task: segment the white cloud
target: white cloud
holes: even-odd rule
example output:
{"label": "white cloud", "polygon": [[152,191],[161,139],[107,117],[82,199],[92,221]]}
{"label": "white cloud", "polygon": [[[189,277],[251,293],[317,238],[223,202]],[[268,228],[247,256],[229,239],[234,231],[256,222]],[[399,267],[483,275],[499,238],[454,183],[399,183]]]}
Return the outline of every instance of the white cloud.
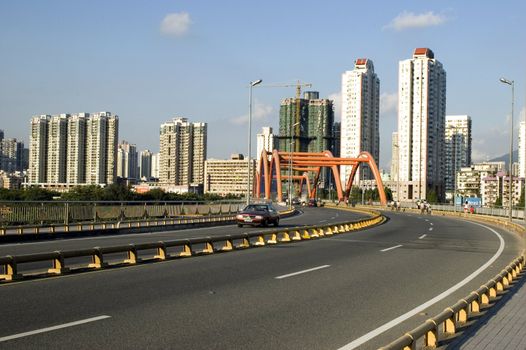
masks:
{"label": "white cloud", "polygon": [[[252,121],[260,121],[268,119],[269,116],[271,116],[275,109],[270,105],[266,105],[256,100],[253,105],[252,114]],[[232,124],[243,125],[248,123],[248,112],[247,114],[233,118],[229,120]]]}
{"label": "white cloud", "polygon": [[399,31],[407,29],[420,28],[435,26],[445,23],[448,19],[444,15],[440,14],[436,14],[432,11],[426,12],[427,13],[416,14],[412,12],[403,11],[388,24],[383,28],[393,29]]}
{"label": "white cloud", "polygon": [[386,92],[380,94],[380,111],[382,115],[388,114],[394,112],[396,112],[398,107],[398,94],[397,92],[391,93],[384,93]]}
{"label": "white cloud", "polygon": [[341,119],[341,92],[335,92],[330,94],[329,94],[328,98],[329,100],[333,100],[333,107],[334,111],[335,121],[340,121]]}
{"label": "white cloud", "polygon": [[171,13],[166,15],[162,21],[160,26],[160,30],[162,34],[170,36],[182,37],[188,32],[189,28],[192,23],[190,16],[187,12],[183,12],[179,13]]}

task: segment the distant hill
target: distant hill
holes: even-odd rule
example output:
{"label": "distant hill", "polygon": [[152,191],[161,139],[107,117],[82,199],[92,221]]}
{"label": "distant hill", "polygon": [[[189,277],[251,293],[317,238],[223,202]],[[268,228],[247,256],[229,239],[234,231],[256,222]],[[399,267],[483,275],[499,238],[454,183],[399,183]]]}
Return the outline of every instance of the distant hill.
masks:
{"label": "distant hill", "polygon": [[[503,161],[506,163],[506,167],[508,166],[509,158],[509,153],[507,153],[501,156],[490,160],[491,161]],[[513,162],[518,162],[518,150],[514,150],[512,154],[513,158]]]}

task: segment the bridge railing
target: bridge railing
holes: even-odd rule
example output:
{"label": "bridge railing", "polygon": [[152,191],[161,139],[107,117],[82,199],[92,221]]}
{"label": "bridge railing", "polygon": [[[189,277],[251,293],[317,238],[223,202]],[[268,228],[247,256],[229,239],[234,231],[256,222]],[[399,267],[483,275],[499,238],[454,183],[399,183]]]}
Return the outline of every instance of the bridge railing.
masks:
{"label": "bridge railing", "polygon": [[176,219],[183,217],[221,215],[237,213],[244,205],[242,201],[198,202],[193,201],[163,202],[154,201],[148,202],[83,202],[61,201],[39,202],[1,201],[0,206],[0,233],[12,229],[31,231],[40,227],[48,227],[53,231],[53,227],[64,226],[63,230],[66,231],[70,228],[74,229],[81,225],[107,225],[120,222],[154,221]]}

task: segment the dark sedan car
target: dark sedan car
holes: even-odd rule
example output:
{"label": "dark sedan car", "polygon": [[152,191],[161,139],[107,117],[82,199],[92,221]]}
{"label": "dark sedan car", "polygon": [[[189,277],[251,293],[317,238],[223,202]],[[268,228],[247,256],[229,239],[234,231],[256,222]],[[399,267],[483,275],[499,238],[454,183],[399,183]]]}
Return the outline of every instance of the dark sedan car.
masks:
{"label": "dark sedan car", "polygon": [[276,209],[272,205],[268,204],[250,204],[244,208],[241,212],[237,214],[236,219],[238,227],[242,227],[244,225],[257,225],[266,226],[272,224],[277,227],[279,224],[279,215]]}

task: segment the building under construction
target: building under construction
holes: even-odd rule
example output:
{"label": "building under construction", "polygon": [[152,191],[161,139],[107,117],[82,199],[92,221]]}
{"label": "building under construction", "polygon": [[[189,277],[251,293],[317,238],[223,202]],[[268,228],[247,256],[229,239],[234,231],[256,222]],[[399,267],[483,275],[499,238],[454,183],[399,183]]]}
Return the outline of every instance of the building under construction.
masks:
{"label": "building under construction", "polygon": [[[319,93],[314,91],[306,91],[303,98],[289,98],[282,100],[280,108],[278,147],[279,151],[292,152],[321,152],[328,150],[334,153],[335,148],[335,138],[333,132],[334,117],[333,104],[332,100],[319,98]],[[327,188],[328,184],[328,169],[324,169],[320,177],[320,188]]]}

